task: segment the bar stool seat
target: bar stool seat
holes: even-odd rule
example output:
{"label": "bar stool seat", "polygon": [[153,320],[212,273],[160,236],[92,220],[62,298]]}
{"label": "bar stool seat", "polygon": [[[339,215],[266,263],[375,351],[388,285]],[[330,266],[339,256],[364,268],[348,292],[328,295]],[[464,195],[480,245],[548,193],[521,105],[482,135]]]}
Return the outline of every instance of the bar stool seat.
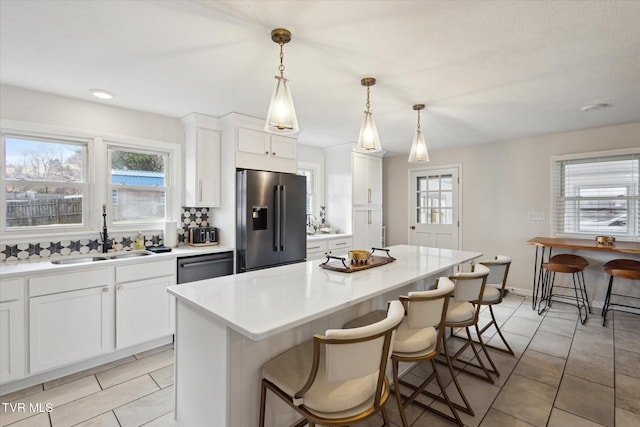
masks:
{"label": "bar stool seat", "polygon": [[640,297],[631,296],[612,292],[613,279],[616,277],[623,279],[627,279],[636,281],[640,281],[640,261],[627,259],[615,259],[606,263],[603,267],[610,277],[606,296],[602,311],[603,322],[603,326],[605,326],[607,312],[612,310],[612,306],[626,307],[640,310],[640,306],[633,306],[626,304],[611,302],[611,296],[618,296],[635,299],[640,299]]}
{"label": "bar stool seat", "polygon": [[[589,264],[587,260],[577,255],[569,254],[560,254],[550,258],[549,262],[541,264],[544,271],[545,271],[543,281],[543,293],[538,313],[540,314],[550,307],[554,298],[561,301],[566,300],[573,301],[578,309],[579,316],[582,324],[586,322],[588,315],[591,311],[584,280],[584,270]],[[555,284],[555,279],[556,273],[572,274],[574,296],[564,294],[554,293],[554,288],[560,288],[571,289],[571,286],[561,286]]]}

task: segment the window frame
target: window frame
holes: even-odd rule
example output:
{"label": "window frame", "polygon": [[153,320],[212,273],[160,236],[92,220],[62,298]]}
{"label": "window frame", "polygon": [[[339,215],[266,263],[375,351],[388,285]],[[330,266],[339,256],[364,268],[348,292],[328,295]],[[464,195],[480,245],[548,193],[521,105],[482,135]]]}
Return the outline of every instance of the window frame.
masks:
{"label": "window frame", "polygon": [[[43,186],[58,187],[56,188],[71,187],[81,190],[82,196],[82,219],[80,224],[56,224],[32,226],[7,227],[6,220],[7,200],[4,194],[0,199],[0,229],[4,235],[9,236],[18,235],[22,236],[26,234],[33,235],[52,235],[75,232],[88,232],[91,228],[90,212],[91,194],[92,161],[93,157],[92,142],[90,138],[71,135],[49,134],[33,131],[8,129],[2,128],[0,132],[1,136],[0,153],[3,160],[2,165],[2,172],[0,176],[0,185],[5,193],[6,186],[10,183],[17,185],[25,185],[34,187]],[[21,180],[7,179],[6,174],[6,138],[22,139],[80,146],[83,150],[82,167],[82,176],[81,181],[68,182],[64,181],[30,180]]]}
{"label": "window frame", "polygon": [[[40,138],[64,141],[87,141],[84,172],[86,177],[87,197],[83,197],[83,215],[87,215],[85,223],[81,226],[66,225],[46,226],[37,229],[33,227],[7,228],[5,224],[6,202],[4,195],[0,199],[0,243],[9,242],[16,244],[53,239],[75,239],[98,238],[103,223],[102,214],[102,203],[110,204],[112,195],[107,190],[109,183],[107,177],[107,143],[128,150],[141,150],[149,152],[167,152],[170,156],[165,173],[165,185],[169,188],[165,195],[165,218],[153,222],[118,224],[112,226],[108,223],[111,231],[122,233],[145,231],[162,232],[165,222],[179,218],[182,200],[182,147],[182,143],[103,133],[98,131],[82,130],[4,119],[0,119],[0,136],[8,135],[19,138]],[[4,139],[0,145],[0,154],[3,158],[2,167],[4,169]],[[1,174],[0,184],[4,185],[4,170]]]}
{"label": "window frame", "polygon": [[[622,149],[554,156],[551,157],[550,172],[550,193],[551,217],[550,226],[552,235],[556,237],[581,238],[593,238],[597,235],[605,234],[605,231],[580,231],[580,203],[586,201],[623,200],[627,201],[627,232],[611,232],[610,234],[622,241],[640,241],[640,183],[623,183],[610,184],[616,187],[625,187],[627,191],[627,196],[614,198],[610,197],[596,196],[584,198],[580,196],[562,196],[560,192],[562,188],[561,176],[559,163],[574,160],[583,160],[587,161],[591,159],[603,158],[603,159],[620,156],[635,156],[640,163],[640,149],[630,148],[632,149]],[[573,222],[577,231],[565,231],[565,226],[559,223],[562,219],[558,210],[562,203],[574,202],[576,207],[573,217]],[[577,191],[581,188],[599,188],[592,183],[577,184]],[[637,186],[632,193],[632,185]],[[562,218],[567,218],[565,213]]]}

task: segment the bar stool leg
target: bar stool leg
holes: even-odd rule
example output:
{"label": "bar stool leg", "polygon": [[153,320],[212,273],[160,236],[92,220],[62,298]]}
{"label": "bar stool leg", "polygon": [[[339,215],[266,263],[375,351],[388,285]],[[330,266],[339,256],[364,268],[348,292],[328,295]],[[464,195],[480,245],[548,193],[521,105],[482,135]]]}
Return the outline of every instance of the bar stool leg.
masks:
{"label": "bar stool leg", "polygon": [[602,311],[603,322],[602,325],[605,326],[606,320],[606,316],[609,310],[610,301],[611,295],[612,290],[613,276],[610,276],[607,292],[605,300]]}
{"label": "bar stool leg", "polygon": [[583,270],[580,274],[582,281],[582,286],[581,288],[588,311],[589,315],[590,314],[592,313],[587,291],[586,288],[586,283],[584,278],[584,274]]}
{"label": "bar stool leg", "polygon": [[[574,273],[572,276],[573,283],[576,300],[576,304],[581,323],[584,324],[587,319],[587,307],[584,300],[584,296],[579,296],[578,293],[580,285],[580,277],[578,273]],[[584,319],[582,316],[582,311],[583,307],[585,312]],[[580,288],[580,294],[582,294],[582,290]],[[577,275],[577,281],[575,280]]]}

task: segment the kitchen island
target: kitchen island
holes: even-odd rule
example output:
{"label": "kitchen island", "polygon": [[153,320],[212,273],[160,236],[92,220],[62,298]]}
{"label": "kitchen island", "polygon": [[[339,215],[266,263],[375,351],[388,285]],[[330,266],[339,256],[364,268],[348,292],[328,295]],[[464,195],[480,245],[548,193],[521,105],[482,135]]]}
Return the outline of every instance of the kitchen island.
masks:
{"label": "kitchen island", "polygon": [[[340,328],[349,320],[377,309],[385,308],[387,301],[412,290],[422,290],[432,285],[437,277],[451,274],[456,266],[479,258],[482,253],[401,245],[390,247],[390,254],[397,260],[382,266],[351,273],[331,271],[321,268],[317,260],[169,287],[168,291],[176,297],[176,336],[175,351],[176,417],[180,426],[251,426],[257,424],[260,390],[261,368],[263,363],[283,351],[311,338],[314,333],[322,333],[329,328]],[[281,402],[271,396],[267,402],[267,426],[289,425],[297,416]]]}

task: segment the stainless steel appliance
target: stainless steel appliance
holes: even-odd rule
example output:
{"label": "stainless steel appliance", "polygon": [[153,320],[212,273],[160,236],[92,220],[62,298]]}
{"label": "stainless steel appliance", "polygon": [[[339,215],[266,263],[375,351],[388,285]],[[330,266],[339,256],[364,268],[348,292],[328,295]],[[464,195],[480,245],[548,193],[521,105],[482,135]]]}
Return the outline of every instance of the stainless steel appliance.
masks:
{"label": "stainless steel appliance", "polygon": [[177,283],[180,284],[201,280],[229,275],[233,274],[233,252],[229,251],[225,252],[216,253],[183,257],[179,257],[177,261]]}
{"label": "stainless steel appliance", "polygon": [[208,245],[217,244],[217,229],[214,227],[191,227],[189,231],[188,241],[190,245]]}
{"label": "stainless steel appliance", "polygon": [[237,273],[284,264],[304,261],[306,256],[306,177],[292,174],[251,170],[238,170],[236,176],[237,208],[236,229]]}

